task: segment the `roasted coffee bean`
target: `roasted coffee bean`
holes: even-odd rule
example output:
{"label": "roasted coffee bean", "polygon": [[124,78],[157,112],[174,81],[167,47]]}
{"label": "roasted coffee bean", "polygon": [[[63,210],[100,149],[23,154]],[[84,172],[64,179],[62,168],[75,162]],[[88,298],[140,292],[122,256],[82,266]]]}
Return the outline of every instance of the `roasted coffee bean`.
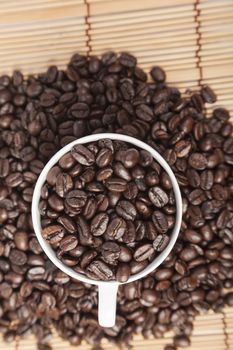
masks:
{"label": "roasted coffee bean", "polygon": [[55,244],[61,241],[64,236],[65,233],[63,227],[58,225],[53,225],[45,227],[42,231],[42,235],[44,239],[49,241],[51,244]]}
{"label": "roasted coffee bean", "polygon": [[149,259],[153,256],[154,252],[153,246],[150,244],[147,244],[143,245],[138,248],[137,249],[134,254],[134,259],[139,262],[143,261],[147,259]]}
{"label": "roasted coffee bean", "polygon": [[137,213],[135,206],[130,202],[125,200],[121,200],[123,201],[119,201],[116,207],[116,211],[119,216],[126,220],[135,220]]}
{"label": "roasted coffee bean", "polygon": [[82,145],[79,144],[79,145],[74,146],[72,150],[72,155],[79,164],[88,166],[93,164],[95,160],[94,154],[86,147]]}
{"label": "roasted coffee bean", "polygon": [[78,243],[78,239],[73,235],[67,235],[59,242],[59,246],[62,252],[67,252],[74,249],[77,245]]}
{"label": "roasted coffee bean", "polygon": [[94,260],[87,268],[87,272],[88,276],[90,274],[91,277],[95,279],[110,280],[114,278],[114,276],[113,272],[109,266],[105,263],[99,260]]}
{"label": "roasted coffee bean", "polygon": [[116,162],[113,166],[113,168],[115,175],[127,181],[131,181],[131,175],[127,168],[122,164],[120,162]]}
{"label": "roasted coffee bean", "polygon": [[120,178],[111,177],[106,180],[105,184],[108,190],[114,192],[123,192],[125,191],[127,186],[127,182],[121,178]]}
{"label": "roasted coffee bean", "polygon": [[95,236],[100,236],[104,234],[107,228],[107,227],[109,220],[109,216],[103,213],[99,213],[101,214],[98,214],[92,219],[90,227],[91,231],[91,233]]}
{"label": "roasted coffee bean", "polygon": [[87,198],[87,196],[85,192],[80,190],[72,190],[74,191],[70,191],[66,196],[65,200],[69,207],[73,208],[78,210],[79,209],[85,206]]}
{"label": "roasted coffee bean", "polygon": [[96,163],[98,167],[102,168],[108,166],[112,159],[112,153],[110,149],[106,148],[102,148],[98,154],[96,158]]}
{"label": "roasted coffee bean", "polygon": [[106,262],[112,265],[114,265],[118,262],[117,261],[119,258],[121,250],[119,245],[117,243],[111,242],[105,242],[101,247],[101,253],[103,257]]}
{"label": "roasted coffee bean", "polygon": [[157,232],[161,234],[163,234],[167,232],[168,230],[168,220],[166,216],[163,212],[159,211],[155,211],[152,215],[152,220],[156,229]]}
{"label": "roasted coffee bean", "polygon": [[123,218],[119,217],[115,217],[117,218],[112,219],[109,224],[107,228],[107,235],[111,238],[116,239],[114,240],[119,240],[126,232],[126,223]]}
{"label": "roasted coffee bean", "polygon": [[124,263],[123,263],[119,265],[117,269],[116,275],[116,279],[117,281],[122,283],[127,282],[128,278],[129,279],[131,271],[130,272],[130,268],[128,264]]}
{"label": "roasted coffee bean", "polygon": [[164,190],[159,187],[155,186],[156,187],[152,187],[149,191],[148,194],[151,201],[156,207],[161,208],[165,206],[168,202],[168,196]]}
{"label": "roasted coffee bean", "polygon": [[56,192],[60,197],[64,197],[68,191],[69,192],[72,188],[73,186],[73,182],[71,176],[67,174],[63,173],[62,173],[58,175],[56,181]]}
{"label": "roasted coffee bean", "polygon": [[131,148],[133,149],[129,149],[125,152],[124,157],[122,160],[123,163],[126,168],[132,168],[138,163],[140,158],[140,154],[139,154],[138,150]]}
{"label": "roasted coffee bean", "polygon": [[190,166],[195,169],[198,170],[204,170],[207,166],[207,159],[204,154],[198,153],[192,153],[188,161]]}
{"label": "roasted coffee bean", "polygon": [[167,235],[161,234],[162,235],[158,235],[155,240],[154,239],[153,246],[154,250],[160,252],[164,250],[168,244],[169,240],[169,237]]}
{"label": "roasted coffee bean", "polygon": [[9,259],[13,264],[21,266],[21,265],[25,265],[27,261],[27,255],[22,251],[16,249],[12,249],[10,252],[9,257]]}

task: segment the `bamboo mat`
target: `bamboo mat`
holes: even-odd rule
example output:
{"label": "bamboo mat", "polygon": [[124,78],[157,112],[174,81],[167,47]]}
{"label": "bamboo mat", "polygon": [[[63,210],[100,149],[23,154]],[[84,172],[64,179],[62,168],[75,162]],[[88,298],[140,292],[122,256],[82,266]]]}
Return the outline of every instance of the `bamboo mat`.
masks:
{"label": "bamboo mat", "polygon": [[[168,82],[180,88],[183,92],[188,88],[195,89],[204,84],[210,84],[218,95],[218,100],[214,107],[219,106],[228,108],[233,116],[233,0],[102,0],[0,0],[0,73],[10,73],[15,69],[21,69],[26,74],[43,72],[50,64],[57,64],[61,69],[65,67],[71,55],[75,52],[93,55],[99,55],[108,50],[123,51],[129,51],[137,56],[139,65],[148,72],[152,65],[159,65],[166,69]],[[233,308],[226,308],[224,312],[219,314],[210,313],[196,318],[192,339],[191,350],[233,350]],[[171,334],[167,334],[166,338],[157,340],[144,340],[137,336],[134,340],[134,350],[161,350],[164,344],[171,342]],[[36,346],[33,338],[28,338],[13,344],[5,344],[0,342],[0,350],[36,350]],[[55,335],[52,342],[55,350],[74,349]],[[104,350],[115,350],[110,344],[104,344]],[[87,350],[92,348],[84,344],[78,349]]]}

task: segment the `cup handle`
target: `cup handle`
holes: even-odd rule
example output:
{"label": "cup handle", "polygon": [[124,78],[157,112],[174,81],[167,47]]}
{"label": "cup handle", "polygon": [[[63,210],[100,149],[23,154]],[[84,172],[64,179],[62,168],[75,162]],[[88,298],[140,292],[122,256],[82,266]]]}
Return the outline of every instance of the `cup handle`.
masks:
{"label": "cup handle", "polygon": [[115,325],[116,315],[117,293],[118,289],[118,283],[104,283],[98,286],[98,318],[100,326],[105,327],[112,327]]}

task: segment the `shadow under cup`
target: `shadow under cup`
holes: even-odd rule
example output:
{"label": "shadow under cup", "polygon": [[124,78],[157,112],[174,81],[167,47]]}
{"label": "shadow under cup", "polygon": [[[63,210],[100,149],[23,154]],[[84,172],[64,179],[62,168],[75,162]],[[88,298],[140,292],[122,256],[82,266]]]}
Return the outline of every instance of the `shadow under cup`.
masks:
{"label": "shadow under cup", "polygon": [[41,219],[39,209],[39,204],[41,193],[41,189],[45,182],[49,170],[58,162],[61,157],[72,149],[72,147],[78,144],[84,144],[101,140],[102,139],[108,139],[126,142],[149,152],[153,157],[167,173],[169,175],[172,185],[176,202],[176,221],[172,232],[170,236],[170,240],[167,246],[145,269],[129,278],[126,283],[132,282],[142,278],[149,274],[163,262],[169,254],[173,247],[177,239],[180,230],[182,219],[182,199],[178,183],[173,172],[168,164],[162,156],[150,146],[143,142],[135,138],[126,135],[110,133],[102,133],[83,137],[72,142],[61,149],[51,158],[42,171],[36,183],[32,200],[32,220],[35,233],[40,244],[45,253],[55,266],[74,279],[86,283],[97,285],[99,290],[98,305],[98,316],[99,324],[104,327],[110,327],[115,326],[117,293],[118,287],[121,283],[114,281],[100,281],[91,279],[82,274],[75,271],[61,262],[57,257],[51,246],[43,239],[42,234]]}

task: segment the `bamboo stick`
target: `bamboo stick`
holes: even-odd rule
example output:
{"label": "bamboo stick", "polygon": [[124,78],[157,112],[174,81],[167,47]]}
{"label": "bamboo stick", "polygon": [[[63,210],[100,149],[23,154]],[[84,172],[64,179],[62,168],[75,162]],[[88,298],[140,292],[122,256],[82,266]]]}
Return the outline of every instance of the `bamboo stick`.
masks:
{"label": "bamboo stick", "polygon": [[56,9],[56,11],[52,8],[47,9],[29,10],[25,12],[18,11],[6,14],[0,13],[0,21],[1,25],[10,25],[24,22],[28,22],[32,23],[33,21],[36,22],[50,21],[59,19],[63,19],[69,17],[74,17],[76,13],[80,16],[85,16],[86,12],[86,7],[82,4],[78,4],[75,6],[62,6]]}
{"label": "bamboo stick", "polygon": [[[39,2],[38,1],[34,2],[30,2],[24,3],[20,0],[20,11],[33,10],[43,9],[48,8],[53,8],[55,11],[57,7],[65,6],[64,5],[64,1],[61,0],[56,2],[47,0]],[[11,0],[10,2],[3,3],[1,0],[0,5],[0,12],[3,13],[7,14],[11,12],[15,12],[15,9],[18,7],[19,3],[18,1]],[[66,6],[68,5],[72,5],[83,4],[83,0],[66,0]]]}
{"label": "bamboo stick", "polygon": [[[160,8],[156,8],[156,6],[152,6],[148,8],[144,7],[140,10],[135,10],[134,6],[135,2],[131,1],[129,5],[125,11],[122,7],[118,7],[118,9],[116,12],[112,12],[107,13],[103,12],[99,13],[99,14],[95,12],[95,6],[91,6],[91,17],[93,22],[99,22],[102,20],[109,20],[107,21],[113,20],[113,21],[117,20],[121,20],[123,21],[129,19],[137,19],[141,17],[151,17],[170,18],[178,16],[179,18],[181,13],[190,15],[194,9],[192,5],[170,7]],[[114,3],[110,2],[108,3],[112,5]]]}
{"label": "bamboo stick", "polygon": [[102,51],[106,49],[106,47],[113,47],[111,48],[116,49],[119,51],[131,51],[131,50],[136,52],[139,51],[144,51],[146,56],[148,53],[150,56],[151,52],[155,53],[154,50],[160,55],[164,54],[165,55],[171,55],[171,56],[175,53],[181,53],[185,52],[186,53],[190,52],[195,53],[196,49],[194,45],[188,41],[182,43],[182,44],[174,42],[171,42],[169,46],[167,43],[152,42],[142,41],[142,43],[133,41],[133,42],[128,41],[130,42],[126,43],[119,43],[115,42],[112,44],[100,44],[98,45],[93,42],[92,41],[92,46],[95,50]]}
{"label": "bamboo stick", "polygon": [[120,20],[113,21],[111,20],[107,21],[93,22],[93,16],[91,20],[91,25],[92,29],[99,28],[113,27],[115,28],[120,25],[122,31],[122,26],[133,25],[131,24],[136,25],[139,23],[148,23],[146,24],[152,23],[157,24],[158,27],[162,26],[160,25],[166,26],[174,25],[172,24],[177,22],[182,23],[194,23],[194,17],[193,15],[187,16],[182,16],[180,13],[179,16],[171,16],[171,18],[161,19],[161,17],[159,16],[149,17],[140,17],[136,19],[132,18],[126,19],[123,21],[119,19]]}
{"label": "bamboo stick", "polygon": [[127,11],[130,9],[136,11],[140,11],[138,10],[149,8],[147,9],[154,8],[158,9],[161,8],[170,7],[176,5],[180,5],[178,6],[190,4],[192,7],[193,5],[193,1],[191,0],[179,0],[178,2],[174,2],[174,0],[164,0],[161,7],[161,3],[160,1],[148,0],[140,1],[142,0],[133,0],[135,1],[127,0],[119,0],[117,1],[105,1],[101,2],[93,3],[91,7],[91,15],[95,14],[95,15],[119,12],[119,8],[120,8],[122,13],[123,12]]}
{"label": "bamboo stick", "polygon": [[[191,28],[195,28],[196,24],[188,18],[183,18],[183,20],[178,21],[174,20],[173,22],[172,18],[169,22],[170,23],[170,27],[167,21],[163,22],[164,21],[160,22],[154,20],[150,21],[146,21],[141,23],[137,23],[137,26],[133,23],[129,24],[122,24],[119,26],[113,26],[108,29],[113,33],[115,32],[121,34],[125,34],[125,30],[127,29],[127,33],[129,32],[128,31],[137,33],[137,31],[142,30],[142,29],[146,31],[147,30],[155,31],[159,33],[167,32],[168,30],[170,33],[172,28],[173,30],[180,29],[184,28],[184,31]],[[103,35],[107,34],[106,31],[106,27],[93,28],[93,26],[91,23],[90,34],[93,35]]]}
{"label": "bamboo stick", "polygon": [[110,33],[105,37],[93,34],[91,37],[92,41],[96,44],[101,44],[121,42],[123,43],[126,42],[136,41],[140,42],[141,40],[144,42],[156,41],[159,43],[163,43],[165,42],[171,44],[171,38],[178,38],[177,43],[184,42],[182,41],[188,40],[192,41],[197,39],[197,35],[194,28],[191,27],[190,29],[185,29],[185,33],[183,33],[183,29],[179,29],[165,33],[166,34],[160,36],[160,34],[165,34],[162,32],[155,32],[150,30],[150,32],[140,30],[136,33],[132,31],[132,32],[128,33],[127,37],[124,36],[122,32],[119,36],[119,33]]}

